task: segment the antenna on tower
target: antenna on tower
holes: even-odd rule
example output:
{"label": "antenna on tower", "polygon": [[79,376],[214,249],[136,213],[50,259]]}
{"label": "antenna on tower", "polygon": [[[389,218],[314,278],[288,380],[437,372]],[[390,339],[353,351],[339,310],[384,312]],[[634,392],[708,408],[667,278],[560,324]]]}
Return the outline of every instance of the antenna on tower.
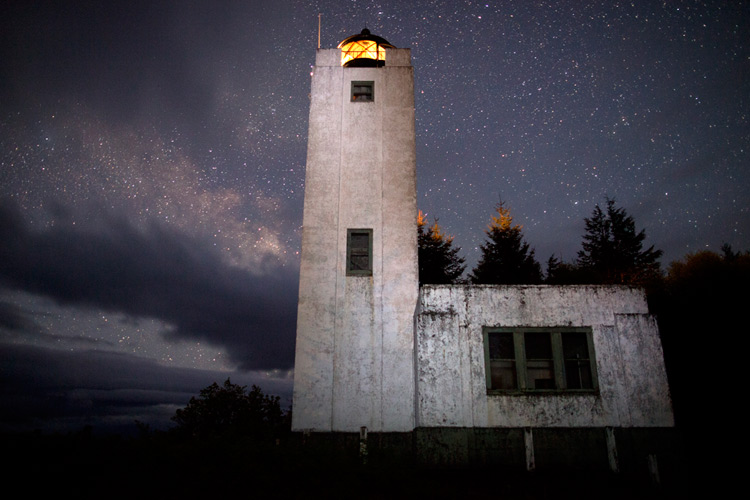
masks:
{"label": "antenna on tower", "polygon": [[320,45],[321,27],[321,18],[322,14],[320,12],[318,15],[318,37],[317,48],[320,49]]}

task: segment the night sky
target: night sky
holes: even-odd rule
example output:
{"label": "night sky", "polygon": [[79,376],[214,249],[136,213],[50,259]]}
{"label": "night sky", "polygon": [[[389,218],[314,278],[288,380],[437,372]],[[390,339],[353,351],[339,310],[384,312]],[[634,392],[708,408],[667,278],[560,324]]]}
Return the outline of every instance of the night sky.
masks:
{"label": "night sky", "polygon": [[746,2],[617,1],[414,1],[408,2],[247,0],[242,2],[5,2],[0,9],[0,399],[0,430],[132,426],[135,419],[160,427],[202,387],[227,379],[282,396],[287,406],[291,393],[310,80],[318,33],[318,13],[322,14],[321,47],[330,48],[365,27],[400,48],[411,48],[415,77],[418,186],[418,206],[454,237],[471,270],[495,204],[504,199],[542,264],[551,254],[571,262],[580,248],[585,216],[611,196],[647,231],[647,243],[663,250],[662,267],[688,253],[729,244],[736,250],[750,250],[750,8]]}

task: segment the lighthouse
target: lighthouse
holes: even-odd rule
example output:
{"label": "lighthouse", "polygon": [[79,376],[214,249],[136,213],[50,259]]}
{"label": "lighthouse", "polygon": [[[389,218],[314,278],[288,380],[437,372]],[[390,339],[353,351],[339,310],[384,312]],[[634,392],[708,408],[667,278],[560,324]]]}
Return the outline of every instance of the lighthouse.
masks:
{"label": "lighthouse", "polygon": [[293,430],[320,432],[358,432],[363,427],[374,432],[408,432],[415,428],[415,315],[418,299],[416,169],[413,71],[409,49],[400,49],[365,30],[342,41],[336,49],[317,49],[311,85],[294,379]]}

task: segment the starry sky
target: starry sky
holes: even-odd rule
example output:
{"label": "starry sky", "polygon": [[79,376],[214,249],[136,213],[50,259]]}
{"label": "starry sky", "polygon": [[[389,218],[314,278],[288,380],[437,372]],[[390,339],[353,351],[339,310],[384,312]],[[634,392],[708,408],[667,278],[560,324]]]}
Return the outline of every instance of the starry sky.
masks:
{"label": "starry sky", "polygon": [[291,399],[310,80],[321,14],[321,47],[330,48],[365,27],[400,48],[411,48],[414,67],[419,208],[451,235],[472,268],[495,204],[503,199],[543,264],[551,254],[571,262],[580,248],[585,218],[610,196],[647,232],[647,244],[663,250],[662,267],[690,252],[731,244],[736,251],[750,249],[750,36],[750,8],[746,2],[708,1],[291,1],[293,0],[4,2],[0,10],[0,396],[0,430],[39,428],[58,430],[92,425],[113,428],[132,426],[134,419],[159,427],[204,386],[227,379]]}

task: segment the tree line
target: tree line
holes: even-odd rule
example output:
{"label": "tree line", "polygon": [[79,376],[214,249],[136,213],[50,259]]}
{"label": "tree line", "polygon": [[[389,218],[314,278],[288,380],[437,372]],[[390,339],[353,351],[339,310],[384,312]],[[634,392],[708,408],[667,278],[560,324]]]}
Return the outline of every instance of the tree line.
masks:
{"label": "tree line", "polygon": [[436,221],[429,226],[423,212],[418,214],[419,284],[453,284],[466,282],[476,284],[620,284],[647,285],[659,277],[661,272],[659,262],[662,252],[652,246],[644,249],[645,230],[636,231],[634,218],[608,198],[604,207],[596,206],[591,216],[584,219],[585,227],[581,249],[573,262],[563,262],[554,255],[549,257],[545,274],[536,258],[535,251],[524,238],[521,225],[515,224],[509,208],[502,202],[498,203],[486,231],[486,241],[480,246],[481,254],[476,265],[464,279],[465,259],[459,255],[460,247],[454,246],[453,237],[446,235]]}

